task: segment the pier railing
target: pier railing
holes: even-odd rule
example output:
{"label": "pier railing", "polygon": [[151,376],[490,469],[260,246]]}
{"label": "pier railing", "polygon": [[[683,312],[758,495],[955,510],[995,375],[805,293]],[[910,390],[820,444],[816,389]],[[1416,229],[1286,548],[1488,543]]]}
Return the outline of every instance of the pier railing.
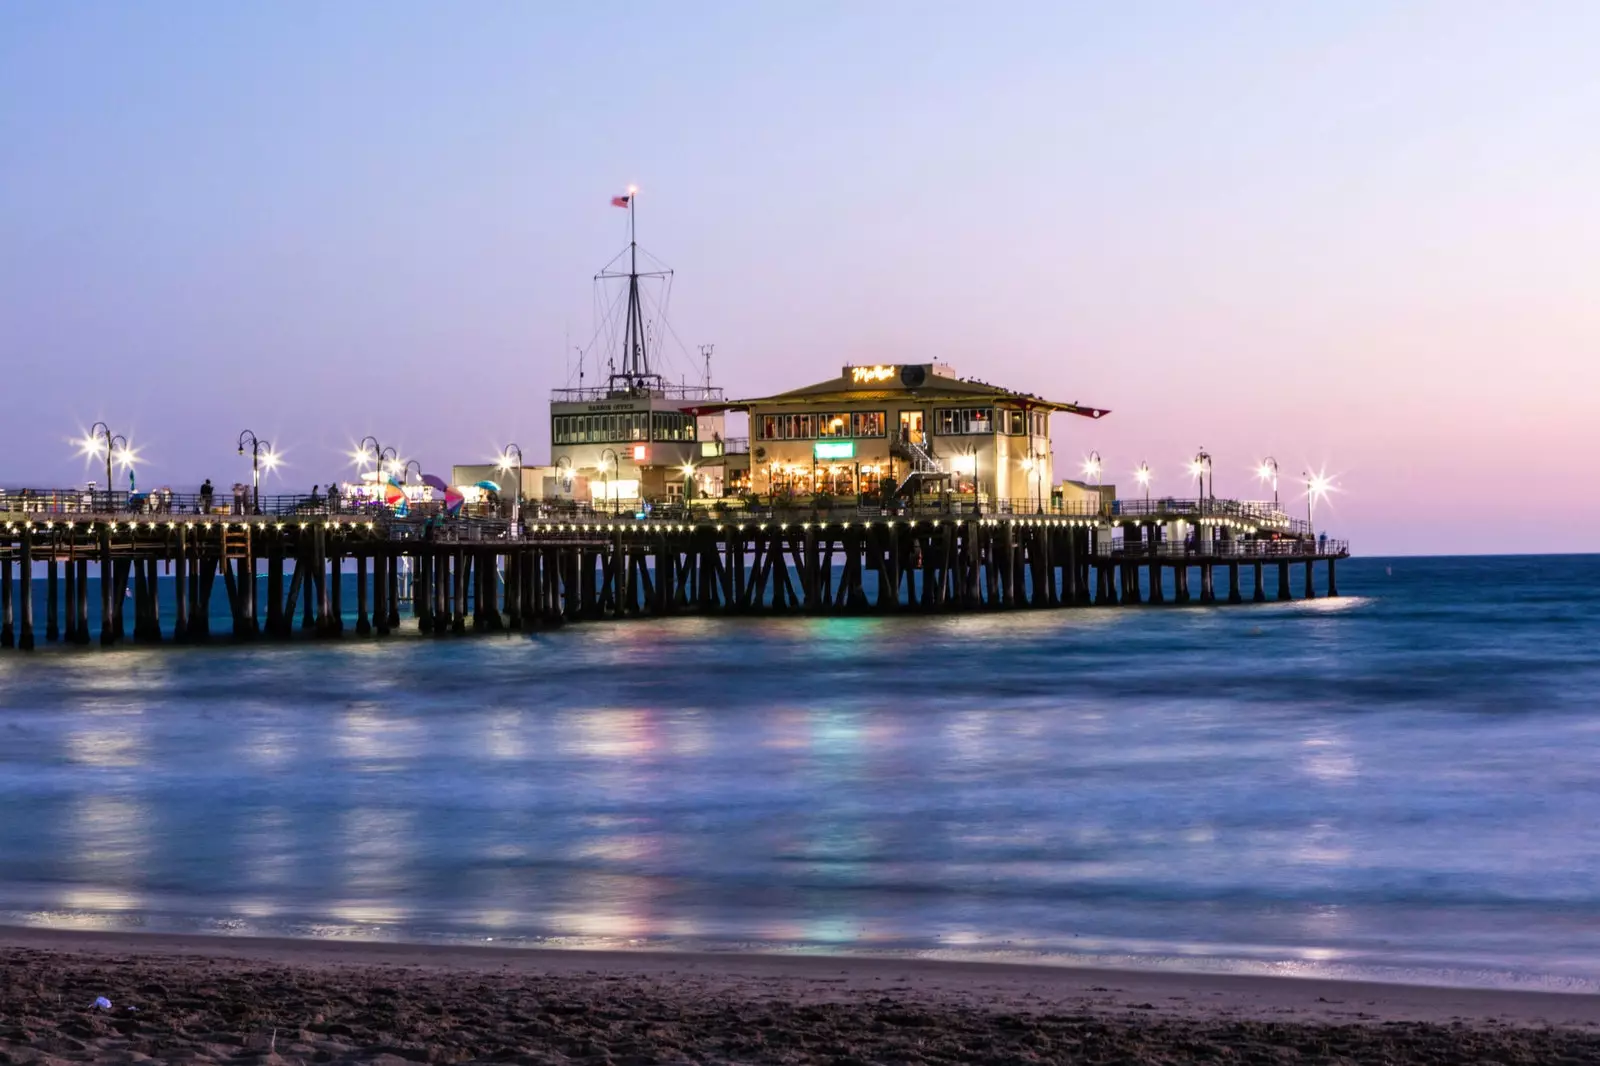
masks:
{"label": "pier railing", "polygon": [[[679,521],[806,521],[1008,517],[1081,519],[1109,527],[1133,521],[1183,521],[1192,526],[1225,526],[1239,534],[1282,534],[1305,540],[1313,533],[1305,519],[1292,518],[1270,502],[1170,498],[1098,502],[1027,499],[981,499],[952,494],[882,501],[867,497],[765,499],[748,497],[666,502],[618,501],[613,505],[566,500],[523,500],[519,513],[523,520],[614,521],[636,519]],[[317,493],[261,495],[258,508],[251,493],[178,493],[158,489],[147,494],[76,489],[0,490],[0,514],[37,516],[116,515],[144,518],[160,516],[297,518],[315,516],[340,516],[377,521],[400,517],[437,518],[447,514],[443,500],[408,501],[403,513],[377,499]],[[512,515],[510,498],[464,504],[450,518],[469,520],[507,520]]]}
{"label": "pier railing", "polygon": [[1290,556],[1301,558],[1308,556],[1344,558],[1349,552],[1348,540],[1316,539],[1306,538],[1217,540],[1208,545],[1201,542],[1148,544],[1107,541],[1095,546],[1095,555],[1125,560],[1144,558],[1163,559],[1167,558],[1212,557],[1260,558]]}

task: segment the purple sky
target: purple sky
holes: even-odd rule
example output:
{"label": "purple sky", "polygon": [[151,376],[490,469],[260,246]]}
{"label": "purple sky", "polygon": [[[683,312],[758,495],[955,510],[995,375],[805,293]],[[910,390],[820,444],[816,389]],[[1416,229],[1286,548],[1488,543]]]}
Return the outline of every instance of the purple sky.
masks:
{"label": "purple sky", "polygon": [[[246,426],[282,447],[294,491],[341,473],[350,442],[370,432],[435,470],[489,457],[510,439],[548,459],[546,401],[594,330],[591,276],[625,241],[625,215],[606,204],[632,180],[641,186],[641,242],[678,270],[671,322],[684,344],[717,343],[716,378],[734,394],[760,394],[832,376],[844,362],[950,361],[959,371],[1052,397],[1114,408],[1107,421],[1055,420],[1058,476],[1096,448],[1119,483],[1147,459],[1159,493],[1184,494],[1183,463],[1203,444],[1216,458],[1218,495],[1256,495],[1251,469],[1270,452],[1288,474],[1324,465],[1343,487],[1324,526],[1365,553],[1596,550],[1600,517],[1600,302],[1591,292],[1600,262],[1600,8],[1588,3],[987,5],[861,4],[11,4],[0,15],[0,485],[80,482],[89,475],[68,440],[102,418],[142,448],[141,484],[229,483],[246,472],[232,445]],[[673,376],[695,370],[674,350]]]}

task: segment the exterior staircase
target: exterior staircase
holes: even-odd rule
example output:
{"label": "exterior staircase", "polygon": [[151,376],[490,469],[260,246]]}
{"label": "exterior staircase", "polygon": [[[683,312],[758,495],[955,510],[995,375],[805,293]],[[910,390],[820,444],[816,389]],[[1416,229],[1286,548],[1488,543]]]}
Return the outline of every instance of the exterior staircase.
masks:
{"label": "exterior staircase", "polygon": [[949,479],[949,474],[925,444],[904,439],[895,439],[890,446],[891,453],[905,460],[910,466],[910,472],[896,488],[895,498],[914,496],[923,489],[924,484]]}

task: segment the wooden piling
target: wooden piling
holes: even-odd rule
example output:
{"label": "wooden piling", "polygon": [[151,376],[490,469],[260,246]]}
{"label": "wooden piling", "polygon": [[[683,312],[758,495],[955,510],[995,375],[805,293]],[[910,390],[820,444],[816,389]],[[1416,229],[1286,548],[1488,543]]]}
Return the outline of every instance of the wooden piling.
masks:
{"label": "wooden piling", "polygon": [[61,639],[58,608],[59,586],[59,566],[55,551],[55,546],[53,543],[46,564],[47,569],[46,584],[46,640],[53,643]]}

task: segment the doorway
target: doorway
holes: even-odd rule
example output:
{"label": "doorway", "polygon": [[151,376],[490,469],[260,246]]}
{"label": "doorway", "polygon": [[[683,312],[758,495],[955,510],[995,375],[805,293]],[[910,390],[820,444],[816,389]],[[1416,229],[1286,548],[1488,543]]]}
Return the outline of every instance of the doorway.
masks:
{"label": "doorway", "polygon": [[920,444],[925,443],[924,426],[924,413],[919,410],[903,410],[899,412],[900,424],[900,438],[911,443]]}

